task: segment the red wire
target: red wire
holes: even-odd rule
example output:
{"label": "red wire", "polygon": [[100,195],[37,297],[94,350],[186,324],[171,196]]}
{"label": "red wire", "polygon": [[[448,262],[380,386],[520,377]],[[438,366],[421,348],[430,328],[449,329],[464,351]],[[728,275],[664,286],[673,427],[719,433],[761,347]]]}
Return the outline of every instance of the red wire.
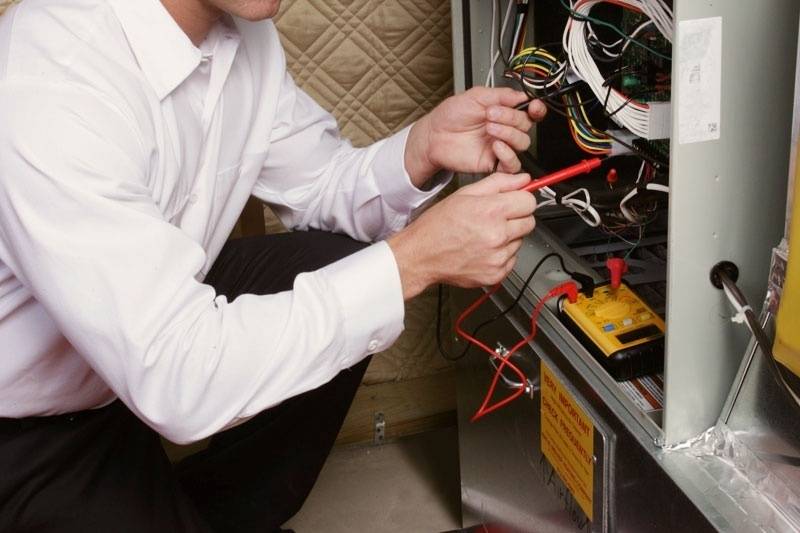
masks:
{"label": "red wire", "polygon": [[[524,393],[527,376],[509,360],[512,356],[536,336],[538,318],[545,304],[551,299],[566,294],[573,302],[577,297],[577,285],[572,280],[557,286],[548,292],[537,304],[531,316],[531,328],[530,333],[516,344],[503,356],[464,330],[461,326],[464,320],[468,317],[496,292],[500,287],[499,283],[487,291],[477,299],[460,314],[455,323],[455,330],[463,338],[487,353],[493,358],[499,360],[494,376],[486,395],[480,407],[470,420],[475,422],[484,416],[501,408],[513,401]],[[504,367],[508,366],[520,379],[521,386],[509,396],[490,405],[489,403],[493,397]]]}

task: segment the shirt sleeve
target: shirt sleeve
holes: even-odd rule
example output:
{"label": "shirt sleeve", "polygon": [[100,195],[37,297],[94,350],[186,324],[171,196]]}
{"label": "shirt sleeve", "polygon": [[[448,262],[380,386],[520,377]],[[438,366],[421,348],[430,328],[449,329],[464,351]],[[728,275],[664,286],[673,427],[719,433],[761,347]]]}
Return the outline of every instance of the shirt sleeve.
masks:
{"label": "shirt sleeve", "polygon": [[341,136],[335,119],[295,84],[289,73],[284,70],[284,78],[281,85],[275,121],[266,160],[253,192],[255,196],[270,204],[287,228],[313,228],[345,233],[364,242],[382,239],[406,226],[415,211],[432,199],[449,181],[452,175],[443,173],[434,177],[426,190],[420,190],[413,185],[404,165],[405,145],[411,126],[390,137],[364,148],[355,148]]}
{"label": "shirt sleeve", "polygon": [[[291,291],[268,296],[244,295],[231,302],[197,279],[206,259],[204,249],[165,219],[150,193],[152,150],[133,115],[92,89],[68,84],[6,81],[0,86],[0,258],[43,305],[65,337],[124,402],[145,422],[175,442],[192,442],[240,422],[285,399],[320,386],[370,353],[386,348],[402,331],[402,291],[391,250],[383,242],[320,270],[298,276]],[[381,288],[363,291],[364,283]],[[387,272],[372,283],[376,271]],[[376,291],[383,300],[376,307]]]}

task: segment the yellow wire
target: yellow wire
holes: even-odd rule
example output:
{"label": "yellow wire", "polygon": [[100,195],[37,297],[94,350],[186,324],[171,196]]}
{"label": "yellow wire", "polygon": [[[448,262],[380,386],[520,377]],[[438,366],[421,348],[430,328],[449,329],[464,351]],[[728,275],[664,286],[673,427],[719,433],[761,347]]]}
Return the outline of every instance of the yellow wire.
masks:
{"label": "yellow wire", "polygon": [[554,62],[558,63],[557,58],[544,49],[535,47],[527,47],[515,56],[512,60],[516,60],[524,56],[536,55],[547,58]]}
{"label": "yellow wire", "polygon": [[[604,143],[608,140],[597,137],[588,137],[581,129],[576,126],[578,122],[572,111],[572,107],[567,107],[568,119],[568,123],[574,142],[584,151],[593,154],[606,154],[610,149],[597,148],[586,144],[582,142],[582,138],[590,142]],[[572,102],[566,97],[564,97],[565,104],[572,105]]]}
{"label": "yellow wire", "polygon": [[[585,122],[589,127],[593,127],[589,119],[585,109],[579,93],[576,92],[576,96],[579,110]],[[611,140],[607,137],[598,135],[598,136],[593,137],[593,141],[600,143],[606,143],[610,144]],[[581,134],[582,137],[587,138],[585,134]],[[571,107],[568,109],[572,109]]]}

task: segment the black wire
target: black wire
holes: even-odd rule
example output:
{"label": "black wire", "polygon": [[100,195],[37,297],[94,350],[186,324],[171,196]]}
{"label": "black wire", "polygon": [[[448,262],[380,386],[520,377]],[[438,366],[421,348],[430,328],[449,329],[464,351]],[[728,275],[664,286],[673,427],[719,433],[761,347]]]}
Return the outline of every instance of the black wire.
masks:
{"label": "black wire", "polygon": [[615,110],[609,114],[606,106],[606,112],[605,117],[609,119],[621,111],[626,107],[638,97],[658,91],[648,90],[644,90],[639,92],[632,94],[626,97],[626,101],[622,104]]}
{"label": "black wire", "polygon": [[[538,271],[547,260],[554,257],[558,259],[562,270],[571,276],[576,273],[567,270],[562,256],[555,252],[551,252],[542,257],[525,280],[516,297],[506,308],[477,326],[471,331],[471,336],[475,337],[481,329],[506,315],[518,305],[524,295],[525,291]],[[449,361],[456,361],[461,359],[466,356],[472,344],[467,343],[462,352],[455,356],[450,355],[444,348],[441,336],[441,331],[443,300],[443,284],[438,284],[437,303],[436,336],[438,350],[443,358]]]}
{"label": "black wire", "polygon": [[533,100],[541,100],[548,108],[555,107],[561,109],[579,108],[582,107],[586,108],[587,103],[593,105],[586,110],[588,111],[594,108],[599,103],[596,97],[593,96],[582,103],[584,104],[565,104],[556,99],[559,96],[565,96],[572,92],[578,92],[580,86],[586,82],[576,82],[554,92],[541,95],[533,93],[533,94],[525,93],[530,99],[514,107],[518,110],[525,110]]}
{"label": "black wire", "polygon": [[[497,38],[498,52],[503,62],[503,63],[507,70],[509,67],[509,59],[505,55],[503,51],[502,41],[503,25],[503,18],[502,13],[501,4],[500,0],[492,0],[496,2],[497,10],[497,17],[498,25]],[[493,68],[491,64],[490,63],[490,68]],[[495,58],[491,58],[493,62]],[[515,0],[508,0],[513,1]]]}
{"label": "black wire", "polygon": [[[618,58],[605,55],[600,51],[597,50],[596,47],[589,46],[588,50],[590,54],[596,61],[607,64],[613,63],[618,61]],[[589,44],[599,45],[599,42],[592,39],[587,39]]]}
{"label": "black wire", "polygon": [[748,328],[753,335],[762,353],[764,354],[773,377],[779,386],[786,395],[787,399],[800,409],[800,399],[789,384],[787,383],[779,365],[775,358],[772,349],[772,343],[756,318],[755,314],[749,306],[746,298],[736,283],[725,272],[719,271],[719,278],[723,285],[730,291],[741,307],[745,308],[744,313]]}

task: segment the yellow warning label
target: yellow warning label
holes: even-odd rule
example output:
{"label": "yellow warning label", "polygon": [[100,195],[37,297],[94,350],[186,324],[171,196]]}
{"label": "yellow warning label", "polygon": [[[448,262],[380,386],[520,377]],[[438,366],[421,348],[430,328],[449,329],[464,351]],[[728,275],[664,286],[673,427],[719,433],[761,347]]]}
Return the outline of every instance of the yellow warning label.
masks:
{"label": "yellow warning label", "polygon": [[592,521],[593,513],[593,484],[594,462],[593,458],[594,426],[587,415],[543,361],[541,365],[541,449],[588,518]]}

